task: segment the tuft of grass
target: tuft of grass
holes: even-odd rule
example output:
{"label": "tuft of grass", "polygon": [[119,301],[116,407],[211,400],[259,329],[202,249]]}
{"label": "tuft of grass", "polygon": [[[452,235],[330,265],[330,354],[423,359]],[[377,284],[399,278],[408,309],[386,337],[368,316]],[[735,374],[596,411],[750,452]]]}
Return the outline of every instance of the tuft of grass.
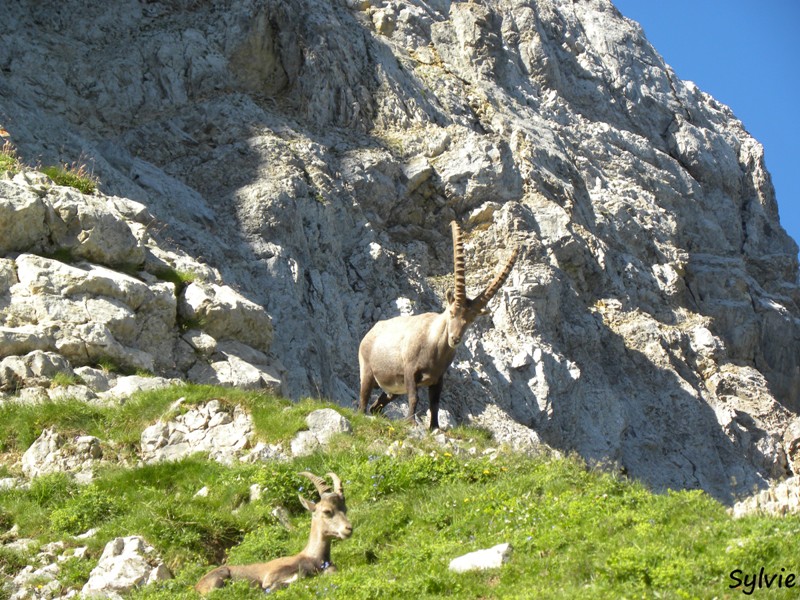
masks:
{"label": "tuft of grass", "polygon": [[51,383],[51,387],[67,387],[83,383],[83,380],[77,375],[73,373],[59,372],[53,376]]}
{"label": "tuft of grass", "polygon": [[48,166],[41,169],[41,172],[48,176],[58,185],[71,187],[79,191],[84,194],[93,194],[97,188],[97,180],[89,171],[85,164],[81,164],[65,165],[61,166]]}
{"label": "tuft of grass", "polygon": [[106,493],[94,485],[88,485],[82,489],[61,506],[51,512],[49,517],[51,529],[55,532],[60,532],[77,535],[108,520],[121,510],[115,497]]}
{"label": "tuft of grass", "polygon": [[86,432],[97,435],[102,433],[101,423],[108,409],[103,408],[70,398],[60,400],[50,400],[34,404],[11,401],[0,404],[0,452],[20,453],[25,451],[39,436],[46,427],[56,426],[59,431],[66,434],[75,434]]}
{"label": "tuft of grass", "polygon": [[53,252],[43,254],[43,257],[51,259],[67,264],[72,264],[76,262],[76,260],[70,248],[63,247],[55,249]]}
{"label": "tuft of grass", "polygon": [[91,572],[95,565],[94,561],[73,557],[65,560],[59,563],[60,570],[59,579],[64,590],[69,589],[74,589],[78,590],[82,588],[88,580]]}
{"label": "tuft of grass", "polygon": [[197,279],[197,274],[187,271],[183,271],[169,267],[163,267],[156,270],[153,274],[157,278],[167,282],[173,283],[178,291],[180,290]]}
{"label": "tuft of grass", "polygon": [[16,150],[10,141],[6,140],[0,150],[0,172],[5,171],[11,172],[13,174],[19,172],[21,169],[21,165]]}
{"label": "tuft of grass", "polygon": [[12,576],[23,568],[28,564],[29,558],[26,554],[0,545],[0,574],[3,578]]}

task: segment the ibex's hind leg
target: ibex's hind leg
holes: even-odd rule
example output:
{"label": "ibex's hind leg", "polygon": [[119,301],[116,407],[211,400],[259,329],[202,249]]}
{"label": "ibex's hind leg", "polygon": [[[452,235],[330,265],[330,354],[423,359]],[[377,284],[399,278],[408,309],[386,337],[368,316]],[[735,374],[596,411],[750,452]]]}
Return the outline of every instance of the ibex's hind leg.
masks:
{"label": "ibex's hind leg", "polygon": [[376,387],[377,383],[372,375],[366,375],[362,373],[360,388],[360,394],[358,410],[362,413],[366,414],[367,410],[367,405],[369,401],[371,393],[374,387]]}
{"label": "ibex's hind leg", "polygon": [[387,394],[386,392],[382,392],[376,402],[371,405],[370,410],[370,414],[380,414],[387,405],[398,396],[394,394]]}
{"label": "ibex's hind leg", "polygon": [[202,595],[210,593],[213,589],[217,589],[223,587],[226,581],[232,577],[228,567],[222,566],[212,570],[199,580],[195,587],[196,591]]}

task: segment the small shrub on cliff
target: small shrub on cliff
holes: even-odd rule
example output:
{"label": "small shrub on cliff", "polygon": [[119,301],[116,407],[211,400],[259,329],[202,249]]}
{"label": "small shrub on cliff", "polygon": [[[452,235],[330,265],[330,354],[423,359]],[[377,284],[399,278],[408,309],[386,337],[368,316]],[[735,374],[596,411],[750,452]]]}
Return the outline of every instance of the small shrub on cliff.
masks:
{"label": "small shrub on cliff", "polygon": [[85,164],[80,165],[74,164],[73,165],[55,166],[43,167],[42,172],[49,177],[58,185],[72,187],[85,194],[93,194],[97,188],[97,180],[89,171]]}
{"label": "small shrub on cliff", "polygon": [[17,155],[16,150],[10,142],[6,141],[0,149],[0,172],[7,171],[14,173],[18,172],[20,169],[20,162]]}

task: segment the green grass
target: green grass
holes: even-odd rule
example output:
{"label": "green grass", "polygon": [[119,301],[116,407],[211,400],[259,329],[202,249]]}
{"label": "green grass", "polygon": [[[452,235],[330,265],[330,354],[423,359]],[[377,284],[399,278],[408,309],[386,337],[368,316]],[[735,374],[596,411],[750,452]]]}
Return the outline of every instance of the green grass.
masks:
{"label": "green grass", "polygon": [[[72,187],[85,194],[93,194],[97,188],[98,180],[89,170],[86,164],[72,163],[74,164],[58,166],[52,165],[38,169],[59,185]],[[16,149],[10,141],[6,140],[0,149],[0,172],[9,172],[14,174],[20,171],[24,166],[18,156]]]}
{"label": "green grass", "polygon": [[173,283],[178,291],[197,279],[197,275],[191,272],[174,269],[174,268],[165,266],[157,269],[153,274],[163,281]]}
{"label": "green grass", "polygon": [[51,381],[51,387],[68,387],[74,385],[82,384],[83,383],[82,379],[78,376],[74,374],[70,374],[63,372],[57,372],[53,377]]}
{"label": "green grass", "polygon": [[4,172],[7,171],[12,173],[17,173],[20,169],[20,162],[15,149],[9,141],[5,141],[2,147],[0,147],[0,172]]}
{"label": "green grass", "polygon": [[48,166],[41,169],[41,172],[48,176],[58,185],[72,187],[85,194],[93,194],[97,188],[97,180],[89,172],[85,165],[65,165],[63,166]]}
{"label": "green grass", "polygon": [[[365,417],[340,408],[353,424],[353,435],[336,436],[326,451],[283,463],[219,465],[199,455],[179,462],[130,468],[110,467],[98,473],[90,486],[79,486],[64,474],[35,479],[29,490],[0,491],[0,524],[18,523],[22,535],[53,541],[93,526],[99,531],[88,543],[94,560],[111,537],[138,534],[154,545],[176,578],[133,592],[131,599],[196,598],[192,586],[205,571],[226,559],[239,564],[295,553],[305,545],[310,520],[297,499],[297,493],[308,494],[308,481],[296,475],[298,471],[337,472],[343,480],[354,534],[348,541],[334,541],[333,554],[339,573],[299,581],[269,597],[366,599],[379,598],[734,598],[743,595],[742,589],[729,589],[733,569],[800,572],[800,517],[732,519],[719,503],[698,490],[654,494],[641,484],[590,469],[578,458],[527,457],[502,450],[493,461],[480,452],[492,443],[484,431],[460,427],[449,434],[464,448],[476,447],[476,454],[443,448],[430,439],[414,442],[419,449],[392,459],[381,450],[395,440],[405,440],[408,426]],[[308,400],[296,404],[261,394],[202,386],[187,386],[138,395],[115,409],[79,407],[74,401],[39,405],[33,410],[21,405],[0,405],[0,443],[17,452],[46,424],[74,432],[80,430],[133,446],[141,430],[162,415],[179,396],[186,399],[177,411],[210,398],[246,406],[254,416],[258,438],[271,442],[288,441],[303,425],[306,413],[329,404]],[[456,575],[446,569],[452,557],[504,542],[513,544],[512,558],[501,570]],[[212,598],[262,598],[263,593],[238,583],[213,593]],[[24,557],[0,551],[0,574],[10,575],[24,563]],[[88,575],[86,563],[72,562],[67,573],[72,586],[79,587]],[[287,509],[295,529],[287,532],[270,513],[277,504]],[[797,589],[755,590],[771,598],[796,597]],[[262,499],[250,501],[250,485],[262,487]],[[203,498],[194,494],[206,485],[210,493]]]}

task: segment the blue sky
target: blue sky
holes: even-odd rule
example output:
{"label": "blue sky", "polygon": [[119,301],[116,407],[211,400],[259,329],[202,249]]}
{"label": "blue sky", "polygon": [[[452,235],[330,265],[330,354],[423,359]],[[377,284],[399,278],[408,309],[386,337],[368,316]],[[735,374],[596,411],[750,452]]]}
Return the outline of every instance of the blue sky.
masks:
{"label": "blue sky", "polygon": [[795,0],[612,0],[623,15],[641,24],[649,41],[681,79],[694,81],[700,88],[731,108],[751,135],[764,146],[766,164],[774,183],[782,226],[800,244],[800,153],[797,142],[800,136],[800,2]]}

